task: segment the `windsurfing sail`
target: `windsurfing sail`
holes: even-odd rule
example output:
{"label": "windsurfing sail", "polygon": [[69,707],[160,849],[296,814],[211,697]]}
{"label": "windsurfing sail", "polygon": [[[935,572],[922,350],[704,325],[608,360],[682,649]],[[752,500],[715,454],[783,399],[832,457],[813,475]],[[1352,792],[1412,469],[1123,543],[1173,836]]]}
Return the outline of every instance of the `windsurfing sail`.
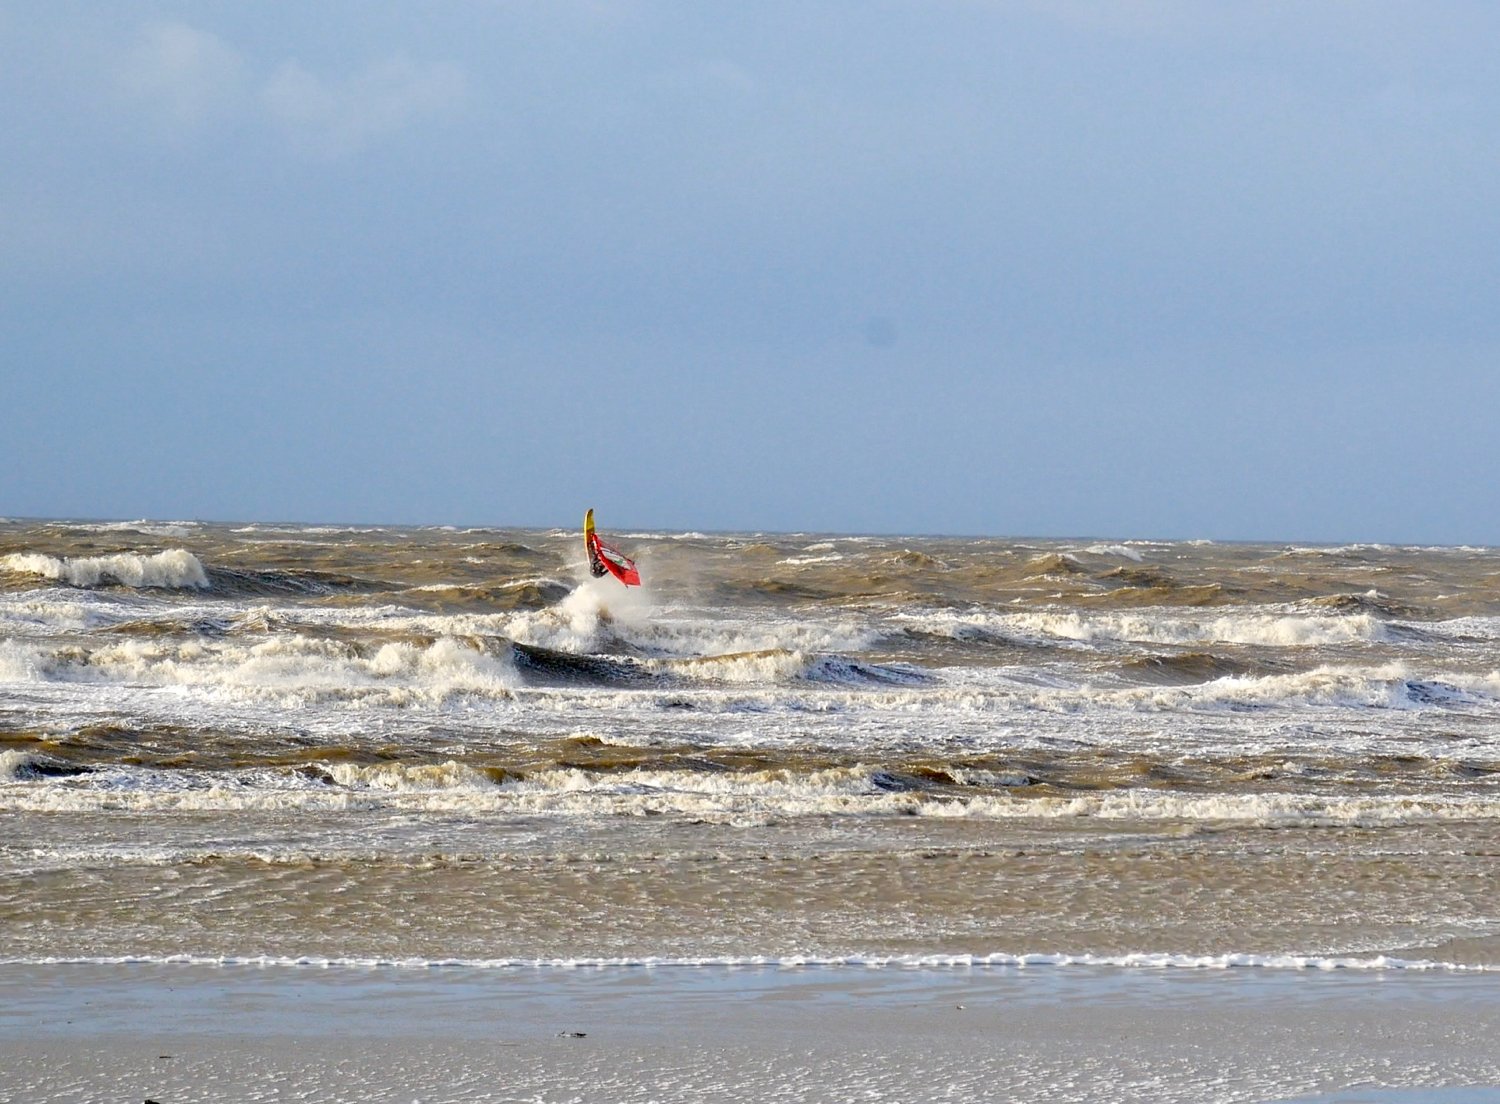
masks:
{"label": "windsurfing sail", "polygon": [[584,539],[591,575],[602,578],[608,572],[626,586],[641,586],[641,579],[635,563],[597,536],[594,523],[593,510],[591,507],[584,517]]}

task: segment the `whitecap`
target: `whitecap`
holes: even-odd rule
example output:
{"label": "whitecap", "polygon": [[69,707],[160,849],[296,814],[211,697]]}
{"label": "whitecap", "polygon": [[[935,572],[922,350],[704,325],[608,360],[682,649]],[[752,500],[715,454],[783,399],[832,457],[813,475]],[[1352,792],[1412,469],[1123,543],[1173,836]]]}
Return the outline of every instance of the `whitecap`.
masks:
{"label": "whitecap", "polygon": [[1095,544],[1082,550],[1087,554],[1124,558],[1138,563],[1144,560],[1143,555],[1135,549],[1122,544]]}
{"label": "whitecap", "polygon": [[114,583],[137,588],[207,588],[210,584],[206,571],[197,557],[183,549],[170,549],[151,555],[123,553],[94,557],[56,557],[33,553],[13,553],[0,559],[0,566],[14,573],[36,575],[73,586],[86,588]]}

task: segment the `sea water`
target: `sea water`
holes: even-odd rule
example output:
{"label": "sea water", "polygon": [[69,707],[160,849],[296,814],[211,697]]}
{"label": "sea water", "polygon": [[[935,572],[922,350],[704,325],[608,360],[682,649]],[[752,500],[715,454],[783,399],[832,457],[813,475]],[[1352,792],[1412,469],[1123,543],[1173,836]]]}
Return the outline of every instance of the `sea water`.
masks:
{"label": "sea water", "polygon": [[631,964],[1214,968],[1489,973],[1500,964],[1500,551],[1488,549],[760,534],[610,533],[646,579],[639,590],[591,577],[575,531],[13,521],[0,523],[0,914],[6,963],[230,963],[496,967]]}

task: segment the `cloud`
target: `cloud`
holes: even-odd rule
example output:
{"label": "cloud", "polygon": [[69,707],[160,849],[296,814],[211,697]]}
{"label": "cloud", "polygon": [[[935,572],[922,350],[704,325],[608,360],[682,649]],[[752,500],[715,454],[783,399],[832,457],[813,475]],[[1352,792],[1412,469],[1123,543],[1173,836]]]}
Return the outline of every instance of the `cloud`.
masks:
{"label": "cloud", "polygon": [[291,59],[271,67],[257,67],[246,55],[213,33],[173,21],[151,24],[141,30],[119,66],[118,83],[130,101],[144,108],[171,136],[191,137],[229,119],[266,126],[283,135],[302,151],[327,159],[352,155],[426,120],[440,117],[462,103],[468,91],[464,70],[450,63],[421,64],[399,56],[372,61],[343,78],[316,72]]}
{"label": "cloud", "polygon": [[215,117],[232,110],[243,100],[245,85],[245,63],[241,55],[217,36],[177,22],[162,22],[144,28],[126,55],[119,71],[119,83],[126,93],[145,105],[170,129],[181,132],[197,130]]}
{"label": "cloud", "polygon": [[358,152],[377,140],[396,133],[425,119],[441,116],[459,105],[466,96],[466,81],[462,70],[451,64],[420,65],[402,58],[375,63],[343,79],[322,78],[293,61],[281,65],[260,90],[259,101],[264,110],[302,147],[320,155],[336,157]]}

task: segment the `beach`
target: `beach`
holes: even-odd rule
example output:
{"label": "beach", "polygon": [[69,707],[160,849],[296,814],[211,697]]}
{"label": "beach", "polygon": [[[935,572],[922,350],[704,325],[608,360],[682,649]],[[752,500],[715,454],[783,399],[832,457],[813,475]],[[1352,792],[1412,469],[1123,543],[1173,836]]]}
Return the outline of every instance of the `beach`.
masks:
{"label": "beach", "polygon": [[1492,1102],[1500,1098],[1500,979],[1495,976],[1175,969],[986,968],[982,969],[818,968],[345,969],[137,965],[4,968],[0,1095],[33,1102],[94,1100],[519,1101],[775,1100],[1272,1101],[1341,1093],[1340,1100]]}

